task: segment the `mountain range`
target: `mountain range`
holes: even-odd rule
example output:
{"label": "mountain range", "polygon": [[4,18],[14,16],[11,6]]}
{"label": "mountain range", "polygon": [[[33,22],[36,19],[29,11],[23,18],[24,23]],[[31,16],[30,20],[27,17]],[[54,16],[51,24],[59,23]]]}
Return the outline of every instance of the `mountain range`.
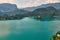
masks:
{"label": "mountain range", "polygon": [[0,4],[0,16],[3,15],[7,14],[8,15],[14,15],[19,13],[23,13],[22,14],[27,12],[29,12],[23,9],[18,9],[16,4],[5,3],[1,3],[3,4]]}
{"label": "mountain range", "polygon": [[41,8],[45,8],[51,6],[57,9],[60,9],[60,3],[49,3],[47,4],[43,4],[39,6],[31,7],[23,8],[24,10],[33,11],[36,9]]}
{"label": "mountain range", "polygon": [[9,19],[19,19],[25,17],[34,16],[36,18],[40,19],[40,17],[43,18],[43,17],[47,17],[47,19],[48,19],[54,16],[60,16],[60,3],[53,3],[47,4],[43,4],[39,6],[33,7],[24,8],[20,9],[16,7],[18,6],[15,4],[3,3],[1,4],[0,5],[0,20]]}
{"label": "mountain range", "polygon": [[0,11],[2,12],[6,12],[15,11],[17,8],[16,4],[11,4],[7,3],[4,3],[0,4]]}
{"label": "mountain range", "polygon": [[[15,12],[22,13],[24,13],[31,12],[39,8],[45,8],[50,6],[56,8],[56,9],[60,9],[60,3],[55,3],[43,4],[39,6],[31,7],[24,8],[20,9],[16,7],[18,6],[15,4],[6,3],[2,3],[1,5],[0,3],[0,12],[4,12],[2,13],[8,12],[12,12],[17,13]],[[20,12],[18,12],[18,11],[19,11]]]}

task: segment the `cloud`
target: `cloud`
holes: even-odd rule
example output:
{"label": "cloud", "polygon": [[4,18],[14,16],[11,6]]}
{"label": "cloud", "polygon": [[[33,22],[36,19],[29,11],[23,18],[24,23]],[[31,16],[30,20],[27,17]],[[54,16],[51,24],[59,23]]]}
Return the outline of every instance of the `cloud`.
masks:
{"label": "cloud", "polygon": [[41,4],[41,1],[39,0],[27,0],[24,2],[25,1],[21,2],[21,0],[17,3],[18,7],[23,7],[21,8],[26,7],[36,6]]}
{"label": "cloud", "polygon": [[[23,8],[28,7],[37,6],[42,4],[51,3],[59,2],[59,0],[19,0],[18,5],[17,3],[18,7]],[[17,2],[17,1],[16,0],[16,2]]]}
{"label": "cloud", "polygon": [[0,3],[10,3],[17,4],[18,8],[22,8],[35,6],[48,3],[60,2],[60,0],[0,0]]}
{"label": "cloud", "polygon": [[59,0],[46,0],[46,3],[52,3],[59,2]]}
{"label": "cloud", "polygon": [[13,0],[0,0],[0,3],[13,3],[15,1]]}

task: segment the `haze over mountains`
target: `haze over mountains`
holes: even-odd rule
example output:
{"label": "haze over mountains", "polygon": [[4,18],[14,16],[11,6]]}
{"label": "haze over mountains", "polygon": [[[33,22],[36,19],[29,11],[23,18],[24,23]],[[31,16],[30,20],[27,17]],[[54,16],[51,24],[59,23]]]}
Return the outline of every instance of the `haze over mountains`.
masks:
{"label": "haze over mountains", "polygon": [[[45,4],[35,7],[30,7],[21,9],[17,8],[17,5],[15,4],[3,3],[1,4],[0,5],[0,20],[2,20],[7,19],[5,20],[9,19],[13,20],[11,19],[20,19],[24,17],[34,16],[35,17],[40,19],[40,18],[45,17],[52,18],[50,17],[56,16],[60,16],[60,3],[55,3]],[[40,17],[40,16],[41,16],[42,17]]]}
{"label": "haze over mountains", "polygon": [[13,14],[14,15],[18,13],[23,13],[28,12],[26,10],[18,9],[16,4],[11,4],[7,3],[4,3],[0,4],[0,15],[7,14],[8,15],[12,15]]}
{"label": "haze over mountains", "polygon": [[30,12],[28,11],[34,11],[36,9],[41,8],[45,8],[51,6],[57,9],[60,9],[60,3],[53,3],[47,4],[43,4],[39,6],[34,7],[30,7],[21,9],[22,8],[18,9],[16,4],[3,3],[1,4],[0,5],[0,11],[3,12],[11,12],[9,11],[13,12],[11,11],[17,11],[18,10],[19,11],[20,9],[20,12],[26,12],[24,11],[28,12],[26,11]]}
{"label": "haze over mountains", "polygon": [[24,8],[24,10],[27,10],[32,11],[38,8],[45,8],[49,6],[55,7],[56,9],[60,9],[60,3],[50,3],[48,4],[43,4],[39,6],[32,7]]}

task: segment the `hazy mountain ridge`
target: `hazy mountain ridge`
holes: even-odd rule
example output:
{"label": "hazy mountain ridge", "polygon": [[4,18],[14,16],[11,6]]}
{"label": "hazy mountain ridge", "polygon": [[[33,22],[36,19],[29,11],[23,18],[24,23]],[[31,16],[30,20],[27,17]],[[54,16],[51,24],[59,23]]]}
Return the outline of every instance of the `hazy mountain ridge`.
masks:
{"label": "hazy mountain ridge", "polygon": [[[9,9],[5,7],[5,9],[10,10],[10,8],[11,8],[11,11],[8,11],[6,12],[4,9],[1,9],[4,10],[4,11],[2,11],[0,10],[0,20],[13,20],[13,19],[21,19],[25,17],[35,17],[36,19],[42,19],[43,18],[43,19],[47,19],[50,20],[51,18],[55,16],[60,16],[60,10],[57,9],[56,7],[53,7],[53,6],[45,6],[45,7],[40,7],[38,6],[39,8],[37,8],[32,11],[29,11],[29,10],[28,11],[24,9],[18,9],[18,8],[16,8],[17,6],[14,6],[14,7],[11,6],[11,7],[9,7]],[[9,4],[9,5],[13,5],[13,4]],[[12,9],[14,9],[13,11]],[[4,4],[4,5],[7,6]],[[58,3],[59,4],[59,3]],[[47,4],[46,4],[47,5]],[[5,12],[4,12],[5,11]],[[45,18],[44,18],[45,17]]]}
{"label": "hazy mountain ridge", "polygon": [[39,6],[32,7],[22,8],[25,10],[34,11],[36,9],[41,8],[45,8],[51,6],[57,9],[60,9],[60,3],[51,3],[47,4],[43,4]]}
{"label": "hazy mountain ridge", "polygon": [[16,4],[11,4],[7,3],[3,3],[1,4],[0,5],[0,16],[5,14],[8,15],[15,15],[19,13],[25,13],[29,11],[27,11],[22,9],[18,9]]}
{"label": "hazy mountain ridge", "polygon": [[50,7],[43,8],[39,8],[33,11],[32,13],[36,14],[37,15],[44,16],[42,15],[49,16],[53,14],[57,11],[54,7],[48,6]]}
{"label": "hazy mountain ridge", "polygon": [[2,12],[6,12],[15,11],[17,8],[16,4],[11,4],[7,3],[4,3],[0,4],[0,11]]}

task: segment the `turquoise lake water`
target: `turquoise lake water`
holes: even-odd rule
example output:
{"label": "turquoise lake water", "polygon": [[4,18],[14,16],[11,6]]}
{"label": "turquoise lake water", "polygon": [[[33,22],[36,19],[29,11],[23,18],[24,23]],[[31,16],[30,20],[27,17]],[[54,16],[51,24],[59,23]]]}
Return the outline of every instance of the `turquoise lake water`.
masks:
{"label": "turquoise lake water", "polygon": [[4,21],[0,21],[0,40],[50,40],[51,36],[53,35],[58,31],[60,31],[60,21],[59,20],[49,21],[41,21],[37,20],[27,17],[26,18],[19,20],[12,20]]}

